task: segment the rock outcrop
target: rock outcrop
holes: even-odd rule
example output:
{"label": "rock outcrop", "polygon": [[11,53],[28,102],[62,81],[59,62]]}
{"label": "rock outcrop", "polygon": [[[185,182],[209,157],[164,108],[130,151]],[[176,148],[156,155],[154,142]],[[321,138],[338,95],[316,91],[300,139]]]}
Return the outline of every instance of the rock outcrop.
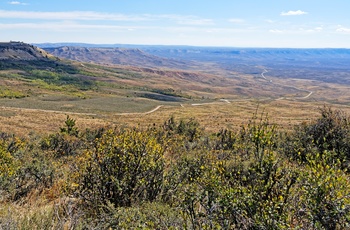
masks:
{"label": "rock outcrop", "polygon": [[0,42],[0,60],[20,60],[24,61],[43,60],[48,59],[51,55],[49,54],[45,51],[39,48],[29,44],[21,42],[16,42],[13,41],[9,42]]}

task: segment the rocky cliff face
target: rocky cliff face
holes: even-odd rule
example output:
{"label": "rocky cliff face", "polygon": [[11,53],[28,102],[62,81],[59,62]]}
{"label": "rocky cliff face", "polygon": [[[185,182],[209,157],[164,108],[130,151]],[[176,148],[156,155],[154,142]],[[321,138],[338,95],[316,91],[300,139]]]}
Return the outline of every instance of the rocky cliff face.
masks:
{"label": "rocky cliff face", "polygon": [[32,45],[21,42],[0,42],[0,61],[3,60],[24,60],[28,61],[37,60],[43,60],[48,59],[50,55],[45,51],[39,48]]}
{"label": "rocky cliff face", "polygon": [[75,73],[76,71],[75,67],[68,62],[62,61],[58,58],[35,46],[26,43],[20,42],[0,42],[0,70],[23,70],[25,71],[37,69],[53,70],[63,72]]}

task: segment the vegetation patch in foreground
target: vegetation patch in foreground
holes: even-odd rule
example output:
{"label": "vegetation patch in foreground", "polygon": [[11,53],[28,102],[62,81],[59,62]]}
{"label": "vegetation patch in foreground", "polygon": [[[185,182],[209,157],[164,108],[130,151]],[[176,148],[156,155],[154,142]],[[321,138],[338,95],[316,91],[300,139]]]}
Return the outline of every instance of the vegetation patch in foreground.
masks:
{"label": "vegetation patch in foreground", "polygon": [[32,136],[26,139],[2,133],[0,144],[0,228],[11,229],[23,228],[34,229],[61,228],[84,229],[106,228],[191,229],[213,228],[238,229],[350,229],[350,187],[349,183],[350,133],[349,115],[326,107],[321,110],[320,117],[311,122],[301,124],[291,132],[279,131],[278,127],[270,123],[265,113],[255,113],[250,121],[238,130],[222,130],[217,133],[207,133],[195,119],[177,120],[172,116],[160,127],[153,126],[147,129],[133,128],[103,127],[89,130],[79,130],[76,121],[69,116],[58,132],[45,136]]}

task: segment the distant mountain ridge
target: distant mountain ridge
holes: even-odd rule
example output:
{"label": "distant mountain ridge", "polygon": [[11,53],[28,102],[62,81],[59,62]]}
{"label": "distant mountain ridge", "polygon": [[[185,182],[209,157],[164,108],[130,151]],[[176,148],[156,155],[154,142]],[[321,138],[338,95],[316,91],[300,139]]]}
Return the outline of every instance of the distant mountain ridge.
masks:
{"label": "distant mountain ridge", "polygon": [[350,49],[342,48],[271,48],[227,47],[206,47],[166,45],[142,45],[120,44],[97,44],[75,43],[45,43],[41,44],[35,44],[44,49],[55,48],[62,46],[69,46],[91,48],[119,48],[138,49],[150,55],[160,58],[165,58],[182,62],[205,62],[216,63],[223,67],[228,67],[229,69],[233,66],[237,66],[248,65],[252,67],[259,65],[270,66],[278,65],[297,66],[309,66],[320,68],[332,68],[332,67],[348,69],[350,60]]}
{"label": "distant mountain ridge", "polygon": [[48,59],[50,55],[48,53],[41,49],[32,45],[26,43],[20,42],[16,42],[10,41],[12,42],[0,42],[0,60],[27,61],[39,60],[43,60]]}
{"label": "distant mountain ridge", "polygon": [[186,68],[187,64],[186,62],[182,61],[173,60],[169,58],[160,57],[149,54],[137,48],[125,48],[115,47],[111,48],[70,46],[62,46],[64,47],[48,48],[42,48],[47,52],[57,57],[81,62],[85,62],[98,64],[125,65],[135,66],[142,67],[155,67]]}
{"label": "distant mountain ridge", "polygon": [[70,64],[70,63],[53,56],[42,49],[30,44],[22,42],[9,41],[11,42],[0,42],[0,70],[39,70],[37,69],[46,70],[52,70],[68,72],[72,73],[76,71],[75,67]]}
{"label": "distant mountain ridge", "polygon": [[78,43],[35,43],[37,44],[32,44],[41,48],[56,48],[66,46],[77,47],[100,48],[136,48],[153,55],[167,56],[184,56],[184,55],[193,57],[200,54],[203,55],[222,55],[226,56],[245,55],[276,55],[280,56],[293,55],[304,55],[308,56],[313,55],[333,55],[350,56],[350,49],[346,48],[275,48],[253,47],[214,47],[174,45],[148,45],[126,44],[100,44]]}

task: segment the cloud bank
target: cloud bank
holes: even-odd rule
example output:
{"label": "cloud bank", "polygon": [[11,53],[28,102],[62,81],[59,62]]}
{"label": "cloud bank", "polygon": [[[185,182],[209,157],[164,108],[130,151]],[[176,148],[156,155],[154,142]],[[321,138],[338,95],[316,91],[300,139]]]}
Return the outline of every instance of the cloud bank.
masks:
{"label": "cloud bank", "polygon": [[15,5],[27,5],[29,4],[17,1],[10,1],[12,2],[8,2],[8,4]]}
{"label": "cloud bank", "polygon": [[297,11],[293,11],[283,12],[282,11],[280,15],[283,16],[292,16],[305,15],[309,13],[304,11],[298,10]]}

